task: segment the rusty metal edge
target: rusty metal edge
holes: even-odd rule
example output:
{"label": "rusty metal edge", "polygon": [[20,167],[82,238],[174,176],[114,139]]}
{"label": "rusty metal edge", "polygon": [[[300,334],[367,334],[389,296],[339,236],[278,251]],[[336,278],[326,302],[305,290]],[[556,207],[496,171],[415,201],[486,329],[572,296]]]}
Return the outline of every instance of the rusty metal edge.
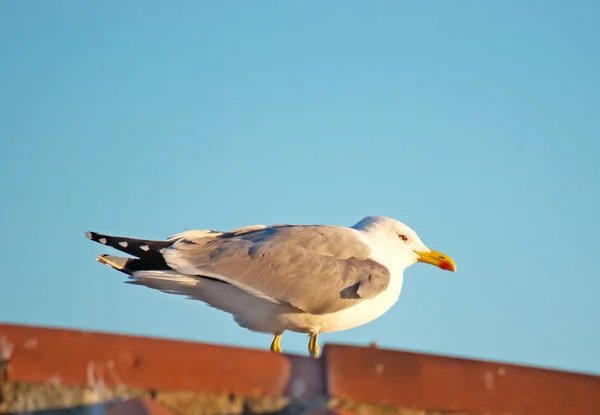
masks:
{"label": "rusty metal edge", "polygon": [[[137,389],[172,390],[185,390],[193,392],[281,397],[306,398],[324,395],[325,385],[323,381],[315,382],[317,374],[321,372],[320,362],[305,356],[278,354],[266,351],[169,339],[118,334],[97,331],[79,330],[31,325],[0,323],[0,358],[3,352],[9,356],[8,376],[10,381],[33,382],[51,382],[59,380],[61,384],[90,386],[90,364],[104,373],[105,377],[113,377],[113,386]],[[111,379],[107,379],[110,388]]]}
{"label": "rusty metal edge", "polygon": [[495,414],[558,415],[600,414],[600,376],[591,374],[514,364],[497,361],[480,360],[415,352],[368,348],[344,345],[327,344],[323,354],[328,395],[332,398],[361,403],[390,405],[394,406],[459,412]]}
{"label": "rusty metal edge", "polygon": [[[112,360],[126,388],[138,389],[186,390],[203,393],[238,394],[248,396],[280,396],[304,399],[326,397],[364,403],[493,414],[506,412],[534,415],[550,415],[566,409],[559,404],[546,413],[538,400],[553,401],[567,389],[573,391],[570,396],[578,399],[577,408],[566,408],[569,414],[600,413],[600,376],[499,362],[387,349],[378,349],[326,343],[321,359],[312,359],[304,356],[276,354],[266,351],[168,339],[30,325],[0,323],[0,359],[5,351],[4,340],[13,343],[9,358],[9,380],[32,382],[47,382],[58,373],[64,383],[89,387],[89,362]],[[524,405],[518,389],[507,384],[507,380],[516,385],[527,385],[533,380],[542,384],[529,399],[535,402]],[[494,373],[500,366],[511,376],[495,378],[497,388],[491,392],[486,387],[486,373]],[[453,382],[454,396],[438,388]],[[199,376],[198,368],[208,368],[207,380]],[[391,371],[378,371],[381,365],[396,369]],[[28,343],[33,338],[42,343],[34,347]],[[578,391],[569,385],[581,385]],[[481,397],[487,393],[489,399]]]}
{"label": "rusty metal edge", "polygon": [[363,350],[362,354],[369,353],[375,354],[379,352],[392,353],[399,356],[439,359],[445,361],[461,362],[465,364],[487,364],[500,365],[509,368],[521,369],[555,374],[561,374],[567,376],[580,376],[600,380],[600,374],[589,372],[578,371],[546,367],[540,365],[512,363],[507,361],[491,359],[477,359],[455,355],[420,352],[412,350],[395,349],[379,347],[375,347],[371,345],[364,347],[344,344],[328,343],[323,346],[323,353],[321,358],[326,358],[327,354],[333,349],[350,349]]}

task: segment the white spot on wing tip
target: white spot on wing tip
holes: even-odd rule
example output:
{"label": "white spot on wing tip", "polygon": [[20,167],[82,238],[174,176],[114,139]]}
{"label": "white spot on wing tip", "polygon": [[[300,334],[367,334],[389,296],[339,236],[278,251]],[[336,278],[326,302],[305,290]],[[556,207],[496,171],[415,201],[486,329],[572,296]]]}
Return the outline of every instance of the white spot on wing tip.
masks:
{"label": "white spot on wing tip", "polygon": [[106,244],[107,241],[106,238],[100,238],[99,241],[101,244]]}
{"label": "white spot on wing tip", "polygon": [[125,248],[128,246],[128,242],[126,241],[121,241],[123,242],[119,242],[119,245]]}
{"label": "white spot on wing tip", "polygon": [[140,249],[144,250],[145,251],[149,251],[149,249],[150,249],[148,245],[143,245],[139,247],[141,248]]}
{"label": "white spot on wing tip", "polygon": [[86,231],[85,234],[86,237],[91,240],[92,239],[92,235],[91,232]]}

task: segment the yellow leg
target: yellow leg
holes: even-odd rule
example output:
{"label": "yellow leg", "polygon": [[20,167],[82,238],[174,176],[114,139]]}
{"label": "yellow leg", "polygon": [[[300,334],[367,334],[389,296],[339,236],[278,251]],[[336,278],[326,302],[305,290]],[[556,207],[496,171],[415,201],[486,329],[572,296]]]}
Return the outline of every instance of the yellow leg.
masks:
{"label": "yellow leg", "polygon": [[319,357],[320,349],[319,350],[318,339],[318,333],[311,333],[310,336],[308,346],[310,356],[315,358]]}
{"label": "yellow leg", "polygon": [[270,350],[273,352],[278,353],[282,353],[282,349],[280,344],[282,335],[280,334],[276,334],[271,345]]}

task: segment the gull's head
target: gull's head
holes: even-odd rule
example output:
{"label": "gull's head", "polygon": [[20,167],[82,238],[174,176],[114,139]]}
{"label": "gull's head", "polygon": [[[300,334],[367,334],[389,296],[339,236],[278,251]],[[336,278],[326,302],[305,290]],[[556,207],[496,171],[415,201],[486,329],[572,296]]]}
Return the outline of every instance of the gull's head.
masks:
{"label": "gull's head", "polygon": [[453,260],[450,256],[429,248],[424,244],[414,230],[405,224],[395,219],[382,216],[367,216],[352,227],[352,228],[364,231],[372,240],[384,249],[385,255],[396,259],[402,266],[407,267],[416,263],[420,262],[432,265],[444,270],[456,272],[456,266]]}

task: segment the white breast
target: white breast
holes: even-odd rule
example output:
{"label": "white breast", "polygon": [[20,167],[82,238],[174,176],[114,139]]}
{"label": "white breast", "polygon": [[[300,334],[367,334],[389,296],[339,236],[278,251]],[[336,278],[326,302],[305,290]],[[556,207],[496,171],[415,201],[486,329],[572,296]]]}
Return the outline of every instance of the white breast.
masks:
{"label": "white breast", "polygon": [[401,292],[403,281],[403,275],[398,276],[393,276],[387,289],[383,293],[372,299],[366,300],[351,308],[337,312],[321,316],[313,316],[319,332],[328,332],[345,330],[363,325],[372,321],[378,318],[388,311],[397,301]]}

